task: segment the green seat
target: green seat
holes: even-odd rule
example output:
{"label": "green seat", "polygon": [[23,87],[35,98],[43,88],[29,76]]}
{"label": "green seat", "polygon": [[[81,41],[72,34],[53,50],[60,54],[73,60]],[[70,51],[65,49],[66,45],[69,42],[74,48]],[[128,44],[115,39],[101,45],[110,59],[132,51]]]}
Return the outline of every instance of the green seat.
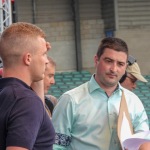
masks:
{"label": "green seat", "polygon": [[62,80],[63,82],[67,82],[73,80],[70,78],[63,78]]}
{"label": "green seat", "polygon": [[71,73],[73,74],[71,75],[76,75],[81,73],[77,71],[75,71]]}
{"label": "green seat", "polygon": [[81,85],[82,83],[83,85],[83,81],[76,81],[75,84],[77,86]]}
{"label": "green seat", "polygon": [[69,86],[72,85],[76,84],[72,81],[67,81],[65,84]]}
{"label": "green seat", "polygon": [[90,80],[90,78],[88,77],[82,77],[82,81],[85,82]]}
{"label": "green seat", "polygon": [[61,82],[62,80],[62,78],[55,78],[55,82]]}
{"label": "green seat", "polygon": [[50,90],[57,90],[59,87],[55,85],[51,86]]}
{"label": "green seat", "polygon": [[79,73],[86,75],[84,74],[90,74],[90,72],[85,70],[83,70]]}
{"label": "green seat", "polygon": [[64,85],[64,82],[60,81],[62,82],[56,82],[55,85],[58,86]]}
{"label": "green seat", "polygon": [[81,74],[76,74],[72,77],[77,78],[82,78],[84,76]]}
{"label": "green seat", "polygon": [[61,73],[56,73],[55,75],[55,79],[60,78],[62,78],[63,77]]}
{"label": "green seat", "polygon": [[75,82],[76,81],[81,81],[81,78],[75,77],[71,80]]}
{"label": "green seat", "polygon": [[139,88],[140,88],[140,87],[145,85],[145,83],[140,81],[136,81],[138,82],[136,83]]}

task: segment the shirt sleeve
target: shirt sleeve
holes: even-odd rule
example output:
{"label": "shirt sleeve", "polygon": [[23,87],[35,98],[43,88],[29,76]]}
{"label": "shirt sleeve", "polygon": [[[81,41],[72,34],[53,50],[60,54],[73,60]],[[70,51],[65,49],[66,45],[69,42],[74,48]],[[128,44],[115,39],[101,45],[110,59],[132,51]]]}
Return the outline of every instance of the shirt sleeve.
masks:
{"label": "shirt sleeve", "polygon": [[28,97],[21,99],[17,100],[17,101],[14,106],[9,117],[7,129],[8,131],[6,143],[7,146],[14,146],[23,147],[29,149],[33,149],[33,146],[35,142],[41,125],[43,120],[43,117],[44,107],[41,100],[36,97]]}
{"label": "shirt sleeve", "polygon": [[144,107],[140,99],[136,96],[134,96],[132,100],[133,104],[133,109],[131,109],[133,116],[132,114],[132,118],[134,118],[133,120],[133,124],[134,132],[137,133],[143,131],[148,131],[149,129],[149,124],[147,115]]}
{"label": "shirt sleeve", "polygon": [[60,99],[58,103],[54,109],[52,117],[52,122],[55,129],[56,135],[55,139],[55,143],[53,147],[54,150],[66,150],[68,146],[69,146],[71,142],[72,132],[72,125],[75,118],[74,113],[74,107],[75,107],[74,103],[72,99],[69,95],[65,94],[64,95],[60,97]]}
{"label": "shirt sleeve", "polygon": [[144,106],[141,104],[143,103],[139,104],[138,108],[137,108],[134,110],[138,112],[134,114],[137,114],[135,115],[135,119],[133,125],[134,123],[134,129],[135,133],[137,133],[143,131],[148,131],[149,130],[149,126],[148,119]]}

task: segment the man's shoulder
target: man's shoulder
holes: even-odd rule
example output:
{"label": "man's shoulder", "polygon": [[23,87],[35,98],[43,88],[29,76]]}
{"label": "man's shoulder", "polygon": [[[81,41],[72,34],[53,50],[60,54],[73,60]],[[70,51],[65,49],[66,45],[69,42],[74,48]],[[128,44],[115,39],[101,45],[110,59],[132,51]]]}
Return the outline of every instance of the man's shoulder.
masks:
{"label": "man's shoulder", "polygon": [[129,90],[124,88],[124,92],[125,96],[127,102],[131,102],[129,103],[135,105],[133,104],[137,105],[140,104],[141,106],[142,102],[138,96],[139,95],[137,95],[133,92]]}
{"label": "man's shoulder", "polygon": [[4,78],[0,81],[2,81],[1,84],[0,88],[2,89],[4,93],[12,94],[13,97],[13,94],[16,98],[20,96],[24,96],[22,95],[29,96],[31,93],[31,96],[34,96],[35,94],[35,92],[24,82],[16,78]]}
{"label": "man's shoulder", "polygon": [[[42,102],[35,92],[29,87],[28,86],[21,83],[18,84],[17,81],[15,85],[15,83],[6,85],[7,86],[3,86],[2,91],[0,93],[0,99],[1,103],[2,103],[6,104],[6,106],[10,109],[13,108],[18,107],[18,108],[23,110],[25,107],[25,109],[29,109],[32,108],[33,110],[33,107],[37,107],[37,109],[42,109],[43,104]],[[7,102],[9,105],[7,106]]]}
{"label": "man's shoulder", "polygon": [[69,94],[73,94],[74,95],[76,93],[82,93],[83,91],[87,91],[88,87],[88,82],[87,82],[85,83],[84,83],[66,92],[64,93]]}
{"label": "man's shoulder", "polygon": [[129,90],[125,88],[123,88],[124,93],[126,96],[133,97],[138,97],[134,92]]}
{"label": "man's shoulder", "polygon": [[52,95],[46,95],[47,98],[52,102],[54,106],[56,105],[58,101],[56,97]]}
{"label": "man's shoulder", "polygon": [[78,103],[78,102],[83,100],[88,94],[89,96],[88,82],[85,83],[81,85],[66,92],[61,96],[59,100],[62,100],[60,99],[67,101],[68,100],[69,101],[73,101]]}

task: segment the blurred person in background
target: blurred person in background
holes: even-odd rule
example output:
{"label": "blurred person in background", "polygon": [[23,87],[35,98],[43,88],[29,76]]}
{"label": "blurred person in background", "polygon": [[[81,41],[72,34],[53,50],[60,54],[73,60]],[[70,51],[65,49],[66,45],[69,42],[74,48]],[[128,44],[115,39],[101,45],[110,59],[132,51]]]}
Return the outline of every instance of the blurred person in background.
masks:
{"label": "blurred person in background", "polygon": [[127,66],[125,74],[123,75],[119,82],[120,82],[121,85],[125,88],[132,91],[133,90],[135,89],[137,85],[136,84],[136,83],[138,80],[142,82],[149,82],[142,76],[138,63],[137,64],[136,60],[133,56],[129,55],[128,60],[128,66]]}
{"label": "blurred person in background", "polygon": [[46,67],[46,69],[44,75],[45,75],[44,78],[44,89],[45,99],[46,107],[48,107],[48,110],[49,108],[51,115],[53,112],[53,110],[57,103],[57,98],[52,95],[48,94],[48,90],[52,87],[51,86],[55,84],[55,77],[54,79],[55,74],[56,64],[54,60],[50,57],[48,57],[49,62]]}
{"label": "blurred person in background", "polygon": [[0,78],[2,78],[3,68],[3,64],[1,58],[0,59]]}
{"label": "blurred person in background", "polygon": [[[42,100],[48,113],[50,117],[51,118],[53,111],[53,110],[57,103],[57,98],[52,95],[48,94],[48,90],[52,87],[51,86],[55,84],[55,80],[54,75],[55,77],[56,64],[54,60],[50,57],[48,55],[48,62],[46,66],[46,68],[44,74],[44,79],[40,81],[36,82],[33,82],[31,86],[32,88]],[[50,45],[46,45],[49,46],[46,48],[50,48]]]}

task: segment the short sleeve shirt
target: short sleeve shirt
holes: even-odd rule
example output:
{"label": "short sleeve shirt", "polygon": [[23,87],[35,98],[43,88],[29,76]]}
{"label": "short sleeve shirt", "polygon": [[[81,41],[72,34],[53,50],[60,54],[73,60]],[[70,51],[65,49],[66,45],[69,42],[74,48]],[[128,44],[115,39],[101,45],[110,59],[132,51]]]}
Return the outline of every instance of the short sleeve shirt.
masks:
{"label": "short sleeve shirt", "polygon": [[1,79],[0,80],[0,150],[5,150],[7,146],[14,146],[21,147],[34,150],[52,150],[52,146],[54,142],[55,133],[54,130],[53,126],[49,117],[46,112],[43,104],[41,100],[40,99],[30,87],[22,81],[18,79],[14,78],[3,78]]}

